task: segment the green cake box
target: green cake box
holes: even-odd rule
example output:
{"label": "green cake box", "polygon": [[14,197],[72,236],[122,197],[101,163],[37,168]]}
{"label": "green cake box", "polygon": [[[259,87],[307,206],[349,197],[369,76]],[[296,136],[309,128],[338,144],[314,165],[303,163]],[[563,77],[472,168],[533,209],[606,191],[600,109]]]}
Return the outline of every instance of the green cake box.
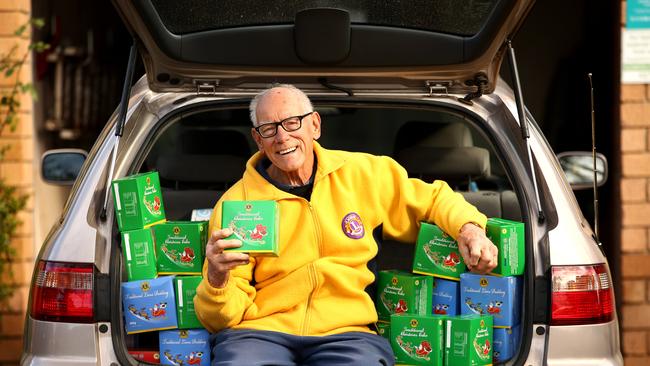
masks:
{"label": "green cake box", "polygon": [[153,279],[158,276],[156,262],[154,244],[154,237],[150,228],[136,230],[126,231],[121,234],[123,250],[124,261],[127,272],[128,281],[132,281],[149,279]]}
{"label": "green cake box", "polygon": [[207,240],[207,227],[208,223],[204,221],[193,222],[187,221],[171,221],[153,226],[153,230],[156,242],[157,266],[159,274],[169,274],[200,275],[202,271],[205,247]]}
{"label": "green cake box", "polygon": [[114,180],[112,184],[114,203],[119,228],[120,232],[144,228],[166,221],[165,213],[160,186],[158,172],[147,172]]}
{"label": "green cake box", "polygon": [[447,317],[445,321],[445,365],[450,366],[483,366],[492,364],[493,322],[492,316],[483,316],[474,314],[472,315],[466,315]]}
{"label": "green cake box", "polygon": [[445,317],[429,315],[395,314],[391,316],[390,340],[395,358],[396,364],[419,365],[443,365],[444,353],[444,323]]}
{"label": "green cake box", "polygon": [[174,285],[176,297],[178,328],[183,329],[190,329],[203,328],[203,326],[198,319],[194,307],[194,297],[196,293],[196,289],[201,281],[203,276],[176,276],[174,279]]}
{"label": "green cake box", "polygon": [[429,223],[422,222],[417,239],[412,270],[415,273],[431,275],[442,278],[458,281],[461,273],[466,272],[466,267],[459,251],[457,242],[450,236],[437,226]]}
{"label": "green cake box", "polygon": [[390,342],[390,329],[391,325],[389,321],[380,321],[376,323],[377,331],[377,333],[381,336],[385,338]]}
{"label": "green cake box", "polygon": [[378,277],[378,281],[376,305],[379,319],[386,321],[390,319],[391,315],[403,313],[427,315],[431,313],[432,303],[433,278],[429,276],[416,275],[406,272],[395,270],[384,270],[379,272]]}
{"label": "green cake box", "polygon": [[490,218],[487,223],[486,232],[488,237],[497,247],[499,251],[498,263],[496,268],[491,273],[504,276],[514,276],[524,274],[525,258],[525,248],[524,225],[522,222],[513,221],[499,218]]}
{"label": "green cake box", "polygon": [[242,246],[237,248],[230,248],[225,250],[236,252],[243,252],[248,253],[252,256],[278,256],[278,221],[279,217],[277,203],[271,200],[251,201],[224,201],[222,204],[222,228],[230,227],[234,233],[227,239],[238,239],[242,241]]}

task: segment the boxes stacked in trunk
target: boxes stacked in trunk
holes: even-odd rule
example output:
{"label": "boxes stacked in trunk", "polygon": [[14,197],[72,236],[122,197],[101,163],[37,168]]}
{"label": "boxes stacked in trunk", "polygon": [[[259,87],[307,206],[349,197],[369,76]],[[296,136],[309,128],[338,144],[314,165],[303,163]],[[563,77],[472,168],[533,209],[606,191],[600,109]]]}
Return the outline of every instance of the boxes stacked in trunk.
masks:
{"label": "boxes stacked in trunk", "polygon": [[380,334],[390,340],[398,364],[420,365],[475,366],[504,362],[512,358],[519,345],[520,318],[525,246],[523,223],[497,218],[489,218],[485,234],[499,249],[498,265],[489,276],[469,273],[459,252],[457,242],[435,225],[422,222],[416,245],[412,273],[391,270],[379,272],[376,304],[379,318],[378,329]]}
{"label": "boxes stacked in trunk", "polygon": [[126,333],[135,337],[145,334],[151,339],[152,332],[157,333],[158,345],[145,349],[130,349],[129,353],[138,360],[169,365],[210,365],[209,335],[198,320],[194,311],[193,297],[200,281],[207,235],[207,221],[187,222],[170,222],[166,220],[158,175],[155,171],[117,179],[112,184],[117,221],[121,233],[122,245],[127,281],[122,283],[122,302]]}

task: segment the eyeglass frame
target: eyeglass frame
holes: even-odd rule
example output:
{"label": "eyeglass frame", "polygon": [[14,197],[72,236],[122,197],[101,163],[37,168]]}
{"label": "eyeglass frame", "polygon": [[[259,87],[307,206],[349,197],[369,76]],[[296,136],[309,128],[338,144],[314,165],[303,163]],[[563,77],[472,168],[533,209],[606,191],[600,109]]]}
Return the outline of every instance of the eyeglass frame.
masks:
{"label": "eyeglass frame", "polygon": [[[278,127],[280,126],[287,132],[293,132],[299,130],[302,126],[302,120],[306,117],[314,113],[316,111],[312,111],[305,114],[296,116],[291,116],[284,119],[278,122],[270,122],[261,124],[258,126],[252,128],[263,138],[269,138],[273,137],[277,135]],[[297,128],[292,130],[288,130],[283,124],[293,118],[298,118],[299,123]],[[275,125],[274,133],[268,136],[264,136],[260,131],[260,127],[261,128],[270,125]]]}

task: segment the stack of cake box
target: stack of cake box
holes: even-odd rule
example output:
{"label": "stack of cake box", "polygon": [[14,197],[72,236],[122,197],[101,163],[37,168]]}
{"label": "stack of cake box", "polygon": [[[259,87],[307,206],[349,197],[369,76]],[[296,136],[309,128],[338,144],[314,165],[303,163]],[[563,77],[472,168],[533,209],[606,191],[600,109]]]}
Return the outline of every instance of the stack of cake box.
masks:
{"label": "stack of cake box", "polygon": [[497,218],[489,218],[486,230],[487,236],[499,249],[498,265],[490,275],[479,275],[468,272],[455,240],[435,225],[422,222],[416,245],[412,273],[392,270],[379,272],[376,304],[379,320],[377,326],[379,334],[390,340],[398,365],[421,365],[478,366],[505,362],[513,357],[519,345],[521,311],[522,279],[525,263],[524,223]]}
{"label": "stack of cake box", "polygon": [[136,334],[146,332],[158,332],[158,349],[136,349],[128,351],[135,358],[142,361],[171,365],[210,365],[209,335],[198,320],[194,311],[193,298],[201,278],[205,246],[207,239],[207,221],[170,222],[166,220],[164,206],[157,172],[148,172],[113,180],[112,186],[116,216],[122,240],[123,261],[127,279],[121,286],[124,321],[126,334]]}

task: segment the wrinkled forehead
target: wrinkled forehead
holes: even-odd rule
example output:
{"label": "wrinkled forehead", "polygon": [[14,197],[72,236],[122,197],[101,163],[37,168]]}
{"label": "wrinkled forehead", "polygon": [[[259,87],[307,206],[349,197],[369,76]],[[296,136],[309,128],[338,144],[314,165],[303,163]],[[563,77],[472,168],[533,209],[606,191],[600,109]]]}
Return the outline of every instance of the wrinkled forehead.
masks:
{"label": "wrinkled forehead", "polygon": [[273,88],[260,99],[257,108],[256,113],[258,121],[262,122],[266,122],[274,120],[280,120],[289,117],[305,113],[301,97],[295,92],[289,89],[283,88]]}

